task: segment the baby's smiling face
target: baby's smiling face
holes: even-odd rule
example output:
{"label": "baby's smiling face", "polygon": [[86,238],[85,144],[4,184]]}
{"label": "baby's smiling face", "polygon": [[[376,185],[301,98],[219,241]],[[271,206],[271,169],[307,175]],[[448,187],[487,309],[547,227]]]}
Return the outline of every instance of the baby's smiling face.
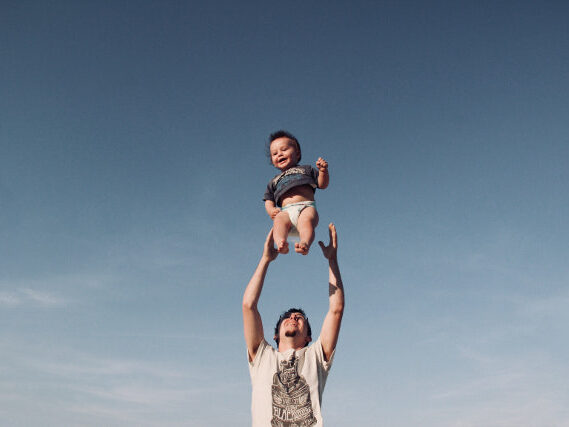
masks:
{"label": "baby's smiling face", "polygon": [[272,141],[270,145],[270,152],[272,164],[282,171],[294,166],[299,162],[299,154],[295,142],[287,137],[281,137]]}

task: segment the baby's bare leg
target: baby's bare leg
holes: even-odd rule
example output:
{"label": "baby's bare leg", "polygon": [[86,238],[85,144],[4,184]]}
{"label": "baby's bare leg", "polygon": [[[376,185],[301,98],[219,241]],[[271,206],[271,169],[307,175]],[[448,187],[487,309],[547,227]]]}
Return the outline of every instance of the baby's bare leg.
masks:
{"label": "baby's bare leg", "polygon": [[292,225],[289,217],[288,213],[282,211],[274,218],[273,227],[273,235],[276,246],[279,253],[284,254],[288,253],[289,249],[287,239],[289,231]]}
{"label": "baby's bare leg", "polygon": [[296,229],[297,228],[300,238],[300,242],[295,243],[295,251],[304,255],[307,255],[310,247],[314,240],[315,236],[315,229],[318,224],[319,218],[317,211],[314,207],[308,207],[303,209],[299,216]]}

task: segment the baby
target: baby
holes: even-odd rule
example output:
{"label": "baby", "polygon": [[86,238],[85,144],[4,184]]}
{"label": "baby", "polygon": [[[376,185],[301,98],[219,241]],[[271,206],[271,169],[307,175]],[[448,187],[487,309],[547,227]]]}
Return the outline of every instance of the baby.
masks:
{"label": "baby", "polygon": [[304,255],[308,254],[309,249],[315,238],[315,229],[319,220],[314,199],[315,188],[326,189],[329,183],[328,163],[320,157],[316,162],[317,169],[309,165],[297,165],[301,158],[301,150],[298,140],[287,131],[281,130],[269,135],[269,152],[271,163],[282,172],[276,176],[269,182],[264,197],[266,211],[273,221],[273,236],[279,253],[286,254],[289,250],[287,239],[289,234],[299,236],[300,241],[295,243],[295,251]]}

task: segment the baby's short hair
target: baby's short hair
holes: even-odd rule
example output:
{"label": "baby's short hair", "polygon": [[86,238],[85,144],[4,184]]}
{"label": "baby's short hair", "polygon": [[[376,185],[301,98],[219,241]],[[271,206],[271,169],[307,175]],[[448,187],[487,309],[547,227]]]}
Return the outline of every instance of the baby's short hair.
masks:
{"label": "baby's short hair", "polygon": [[298,154],[298,161],[302,160],[301,159],[301,150],[300,145],[296,137],[289,132],[281,129],[270,134],[268,141],[266,145],[266,154],[270,162],[271,161],[270,146],[273,141],[279,138],[283,138],[283,137],[287,138],[291,140],[295,143]]}

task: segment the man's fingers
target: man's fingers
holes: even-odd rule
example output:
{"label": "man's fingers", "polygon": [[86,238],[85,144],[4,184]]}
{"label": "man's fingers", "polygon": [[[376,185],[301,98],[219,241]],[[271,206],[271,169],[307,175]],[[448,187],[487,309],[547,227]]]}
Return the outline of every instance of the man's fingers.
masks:
{"label": "man's fingers", "polygon": [[332,245],[335,249],[337,246],[337,234],[335,226],[332,222],[329,226],[330,236]]}
{"label": "man's fingers", "polygon": [[267,244],[272,245],[274,246],[273,229],[274,228],[271,228],[267,236],[266,241]]}
{"label": "man's fingers", "polygon": [[329,229],[329,245],[333,244],[334,240],[334,232],[333,234],[334,228],[332,227],[334,227],[333,223],[330,223],[328,227]]}

